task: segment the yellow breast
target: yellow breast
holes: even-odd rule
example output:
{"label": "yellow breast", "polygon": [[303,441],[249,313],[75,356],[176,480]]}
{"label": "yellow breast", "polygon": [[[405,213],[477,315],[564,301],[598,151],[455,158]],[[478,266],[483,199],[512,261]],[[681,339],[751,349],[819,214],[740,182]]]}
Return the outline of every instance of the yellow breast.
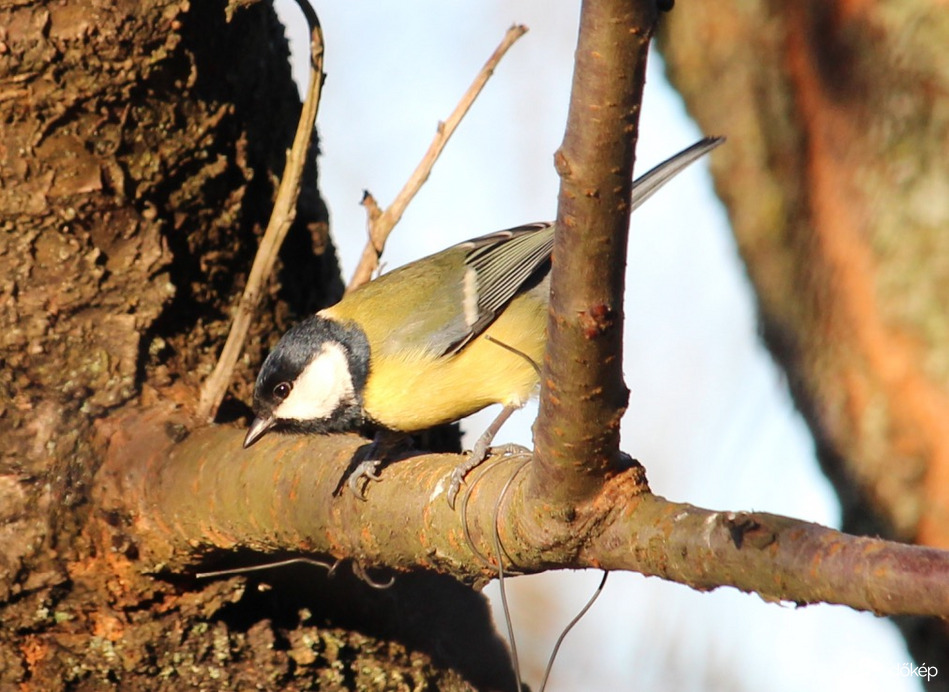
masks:
{"label": "yellow breast", "polygon": [[[420,351],[394,354],[374,359],[364,394],[364,407],[368,415],[379,424],[394,430],[415,431],[458,420],[494,403],[519,407],[528,401],[537,388],[538,376],[532,361],[540,366],[544,351],[547,313],[546,304],[529,293],[514,299],[487,330],[454,355],[434,359]],[[524,354],[520,355],[494,342],[500,342]]]}

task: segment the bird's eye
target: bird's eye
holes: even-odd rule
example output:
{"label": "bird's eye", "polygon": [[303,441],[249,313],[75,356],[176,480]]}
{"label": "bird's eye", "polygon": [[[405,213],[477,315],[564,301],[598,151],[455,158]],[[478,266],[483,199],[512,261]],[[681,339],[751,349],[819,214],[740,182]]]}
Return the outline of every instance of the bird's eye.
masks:
{"label": "bird's eye", "polygon": [[276,398],[282,400],[286,399],[289,395],[292,389],[292,385],[288,382],[281,382],[274,387],[273,394]]}

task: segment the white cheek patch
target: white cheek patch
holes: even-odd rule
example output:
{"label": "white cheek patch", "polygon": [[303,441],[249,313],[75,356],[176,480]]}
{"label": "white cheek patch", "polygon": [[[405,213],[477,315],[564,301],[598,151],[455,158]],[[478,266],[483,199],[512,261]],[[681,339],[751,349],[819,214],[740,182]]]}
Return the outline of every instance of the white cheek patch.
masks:
{"label": "white cheek patch", "polygon": [[354,388],[346,354],[343,348],[337,343],[324,343],[322,349],[309,363],[294,382],[289,396],[274,409],[275,418],[287,420],[311,420],[329,418],[341,403],[355,400]]}

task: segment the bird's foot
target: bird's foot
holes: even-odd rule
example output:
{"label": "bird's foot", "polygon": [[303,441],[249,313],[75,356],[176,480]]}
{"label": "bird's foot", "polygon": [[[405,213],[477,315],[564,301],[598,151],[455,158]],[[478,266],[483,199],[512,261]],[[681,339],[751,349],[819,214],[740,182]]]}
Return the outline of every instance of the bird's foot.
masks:
{"label": "bird's foot", "polygon": [[381,476],[379,473],[379,468],[382,464],[381,460],[375,459],[360,462],[350,474],[346,481],[346,485],[355,496],[361,500],[366,501],[365,490],[371,481],[381,481]]}
{"label": "bird's foot", "polygon": [[367,499],[365,494],[371,482],[382,480],[380,473],[381,467],[390,461],[392,455],[411,443],[411,438],[404,434],[392,431],[383,430],[376,433],[371,443],[360,448],[354,456],[351,462],[351,470],[341,478],[333,495],[337,496],[342,492],[344,483],[357,498],[364,501]]}
{"label": "bird's foot", "polygon": [[455,467],[451,474],[447,495],[449,506],[454,509],[456,499],[466,475],[480,464],[489,456],[509,456],[530,453],[529,449],[521,445],[508,443],[491,448],[487,442],[482,444],[480,439],[467,458]]}

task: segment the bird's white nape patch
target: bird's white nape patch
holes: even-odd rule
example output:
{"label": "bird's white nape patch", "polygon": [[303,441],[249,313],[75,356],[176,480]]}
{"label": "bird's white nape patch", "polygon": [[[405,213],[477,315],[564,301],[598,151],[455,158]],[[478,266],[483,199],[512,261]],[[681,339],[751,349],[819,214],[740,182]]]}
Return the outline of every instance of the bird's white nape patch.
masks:
{"label": "bird's white nape patch", "polygon": [[274,410],[274,415],[277,419],[290,420],[316,420],[329,418],[341,403],[354,401],[355,396],[353,383],[346,352],[340,344],[329,342],[323,344],[321,349],[310,361],[294,382],[290,394]]}
{"label": "bird's white nape patch", "polygon": [[477,271],[470,267],[466,267],[463,282],[463,311],[466,326],[471,327],[479,320],[478,304],[478,298]]}

